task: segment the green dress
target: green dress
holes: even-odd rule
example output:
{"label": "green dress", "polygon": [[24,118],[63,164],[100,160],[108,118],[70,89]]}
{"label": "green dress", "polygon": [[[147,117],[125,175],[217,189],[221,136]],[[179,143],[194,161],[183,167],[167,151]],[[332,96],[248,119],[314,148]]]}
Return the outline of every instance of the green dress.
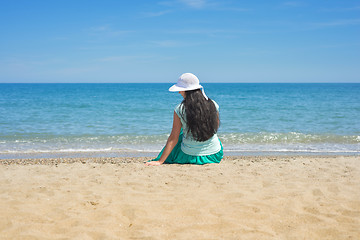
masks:
{"label": "green dress", "polygon": [[[169,164],[195,164],[200,165],[212,163],[219,163],[223,157],[223,147],[221,143],[221,150],[218,152],[214,154],[201,156],[196,156],[185,154],[181,149],[181,145],[183,137],[183,131],[181,128],[181,130],[178,141],[174,148],[167,158],[164,163]],[[158,161],[160,158],[163,152],[165,147],[164,147],[157,157],[150,161]]]}

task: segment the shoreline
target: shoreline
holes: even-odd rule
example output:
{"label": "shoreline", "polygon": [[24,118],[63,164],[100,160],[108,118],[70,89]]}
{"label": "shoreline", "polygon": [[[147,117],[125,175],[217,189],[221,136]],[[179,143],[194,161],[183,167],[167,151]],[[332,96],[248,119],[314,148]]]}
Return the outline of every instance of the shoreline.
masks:
{"label": "shoreline", "polygon": [[[0,165],[51,165],[80,163],[85,164],[115,164],[134,163],[138,163],[145,162],[151,160],[155,158],[155,156],[143,156],[139,157],[135,156],[123,157],[96,157],[92,156],[90,157],[56,157],[34,158],[10,158],[0,159]],[[221,162],[226,161],[252,161],[256,160],[267,161],[267,160],[272,161],[277,160],[281,161],[285,160],[308,159],[314,160],[317,159],[358,159],[360,164],[360,155],[228,155],[223,158]],[[164,164],[167,165],[175,165],[173,164]],[[177,165],[183,165],[181,164],[174,164]],[[192,165],[190,164],[183,164],[186,165]]]}
{"label": "shoreline", "polygon": [[[55,151],[43,152],[39,152],[19,153],[0,153],[0,161],[4,160],[15,159],[42,159],[65,158],[144,158],[155,158],[160,151],[120,151],[87,151],[69,152]],[[323,156],[349,156],[360,157],[360,151],[346,152],[337,151],[331,152],[318,152],[296,151],[265,151],[261,152],[257,151],[240,151],[224,150],[224,155],[230,157],[239,157],[243,156],[250,157],[255,157],[259,156],[264,157],[275,157],[280,156],[284,157],[299,156],[297,157],[306,156],[312,157]]]}
{"label": "shoreline", "polygon": [[151,157],[78,158],[22,159],[0,160],[0,210],[2,214],[0,221],[0,236],[4,239],[187,239],[351,239],[360,239],[360,165],[358,156],[226,156],[219,164],[193,165],[166,164],[155,167],[146,166],[142,163]]}

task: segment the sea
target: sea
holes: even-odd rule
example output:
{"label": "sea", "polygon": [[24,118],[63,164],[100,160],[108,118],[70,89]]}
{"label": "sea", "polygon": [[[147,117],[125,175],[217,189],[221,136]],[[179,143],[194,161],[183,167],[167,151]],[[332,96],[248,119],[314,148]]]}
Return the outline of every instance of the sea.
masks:
{"label": "sea", "polygon": [[[172,84],[164,83],[101,83],[97,84],[0,84],[0,159],[19,158],[86,157],[88,156],[103,157],[155,157],[165,144],[172,127],[173,109],[183,100],[180,94],[167,91]],[[244,156],[251,155],[360,155],[360,84],[329,83],[325,84],[312,83],[204,83],[205,93],[219,104],[221,125],[217,133],[224,146],[224,154]]]}

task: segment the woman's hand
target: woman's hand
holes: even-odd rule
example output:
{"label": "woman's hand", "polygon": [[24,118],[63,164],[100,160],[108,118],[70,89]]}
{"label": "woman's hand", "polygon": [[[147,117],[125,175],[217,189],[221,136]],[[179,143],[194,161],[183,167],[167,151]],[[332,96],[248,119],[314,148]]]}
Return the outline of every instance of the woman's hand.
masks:
{"label": "woman's hand", "polygon": [[148,166],[158,166],[162,164],[161,162],[157,161],[152,161],[150,162],[146,162],[145,165]]}
{"label": "woman's hand", "polygon": [[166,161],[167,158],[177,143],[181,130],[181,126],[182,126],[180,118],[178,116],[174,110],[173,125],[172,130],[170,135],[165,146],[162,154],[159,160],[157,161],[146,162],[145,165],[148,166],[158,166],[162,164]]}

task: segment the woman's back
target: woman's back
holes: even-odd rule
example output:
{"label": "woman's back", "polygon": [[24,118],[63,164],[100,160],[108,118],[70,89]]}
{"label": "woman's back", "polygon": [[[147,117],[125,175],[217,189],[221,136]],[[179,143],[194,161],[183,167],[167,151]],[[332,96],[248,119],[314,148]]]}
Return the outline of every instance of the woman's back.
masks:
{"label": "woman's back", "polygon": [[[180,103],[174,110],[179,117],[181,121],[183,130],[183,136],[182,140],[181,149],[184,153],[191,155],[198,156],[208,155],[216,153],[220,151],[221,147],[220,142],[216,133],[217,127],[215,133],[212,133],[211,137],[204,141],[199,141],[194,138],[187,122],[187,117],[184,103]],[[217,116],[218,116],[218,112],[219,106],[215,101],[211,100],[215,107]]]}
{"label": "woman's back", "polygon": [[185,73],[180,76],[177,83],[170,87],[168,91],[178,92],[183,96],[184,100],[174,109],[173,124],[172,130],[165,146],[156,158],[145,164],[150,165],[160,165],[164,163],[193,164],[200,164],[219,163],[223,156],[223,148],[216,133],[220,124],[218,111],[219,107],[216,102],[208,98],[205,93],[196,76],[190,73]]}
{"label": "woman's back", "polygon": [[195,141],[206,141],[216,133],[219,126],[219,122],[218,105],[214,103],[211,99],[207,98],[199,88],[194,90],[186,91],[184,94],[184,99],[182,102],[183,108],[181,113],[187,125],[188,130],[187,131],[191,133]]}

